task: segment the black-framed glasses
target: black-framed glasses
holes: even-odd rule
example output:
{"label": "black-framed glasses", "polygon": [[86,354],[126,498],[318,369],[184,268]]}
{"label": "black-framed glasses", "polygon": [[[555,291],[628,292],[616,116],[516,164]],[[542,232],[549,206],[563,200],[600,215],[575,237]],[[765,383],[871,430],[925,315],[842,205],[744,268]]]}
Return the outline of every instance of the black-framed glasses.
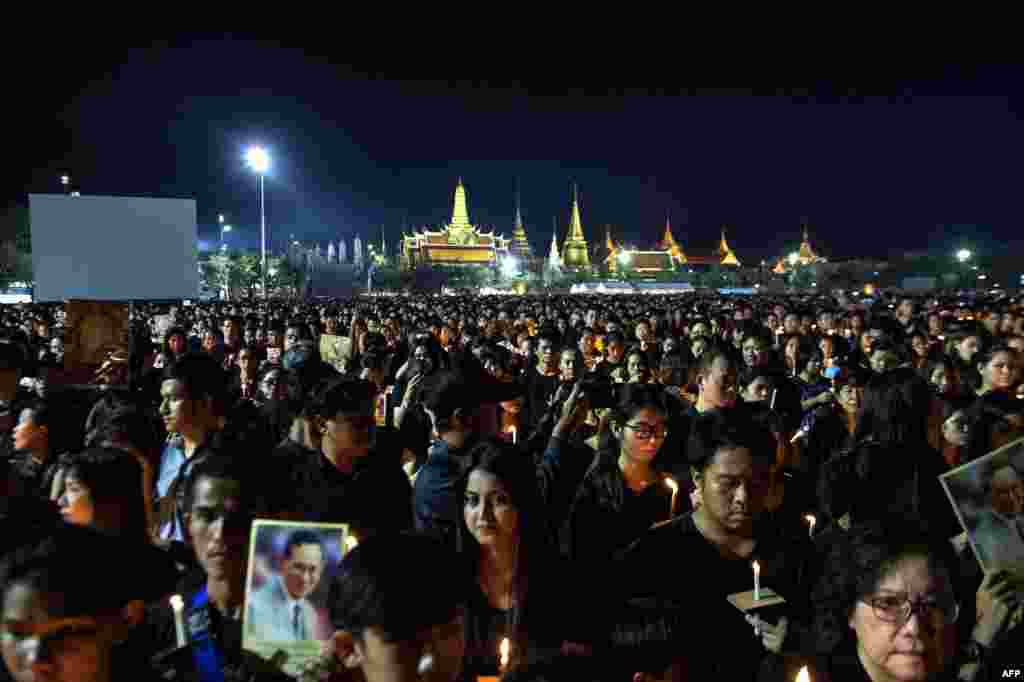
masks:
{"label": "black-framed glasses", "polygon": [[916,612],[921,618],[934,622],[940,621],[949,624],[955,623],[958,618],[960,609],[958,603],[953,596],[946,594],[912,600],[906,595],[887,595],[872,597],[867,597],[861,600],[866,604],[871,606],[876,617],[883,622],[905,624],[912,614]]}
{"label": "black-framed glasses", "polygon": [[623,426],[633,431],[636,438],[641,440],[660,439],[666,438],[668,434],[668,428],[656,429],[648,424],[643,423],[639,424],[627,424]]}

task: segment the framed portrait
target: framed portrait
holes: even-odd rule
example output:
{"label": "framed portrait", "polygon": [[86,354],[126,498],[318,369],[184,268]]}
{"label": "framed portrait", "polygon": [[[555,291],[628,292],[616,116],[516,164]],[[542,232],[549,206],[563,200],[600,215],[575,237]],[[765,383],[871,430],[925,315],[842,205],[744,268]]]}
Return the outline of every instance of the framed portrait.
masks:
{"label": "framed portrait", "polygon": [[965,532],[967,541],[984,571],[1000,569],[1008,570],[1019,576],[1024,576],[1024,438],[1004,446],[978,459],[943,474],[939,477]]}
{"label": "framed portrait", "polygon": [[334,633],[327,608],[328,586],[340,561],[353,542],[347,524],[326,524],[264,520],[256,520],[252,529],[243,621],[243,648],[256,654],[265,660],[280,661],[283,672],[296,677],[304,664],[319,657],[322,644],[330,640]]}

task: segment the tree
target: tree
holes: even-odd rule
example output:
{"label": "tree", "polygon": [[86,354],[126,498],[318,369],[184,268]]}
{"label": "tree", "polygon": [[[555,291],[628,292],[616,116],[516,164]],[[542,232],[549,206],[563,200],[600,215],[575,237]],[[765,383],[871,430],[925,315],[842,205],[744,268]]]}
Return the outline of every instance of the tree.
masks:
{"label": "tree", "polygon": [[295,267],[287,257],[270,257],[268,261],[268,269],[267,286],[269,291],[279,295],[299,297],[305,286],[307,275],[303,269]]}
{"label": "tree", "polygon": [[238,254],[230,252],[219,252],[210,256],[204,269],[206,284],[209,288],[221,290],[226,299],[230,299],[232,289],[236,289],[242,285],[243,281],[238,264]]}
{"label": "tree", "polygon": [[14,282],[25,282],[31,285],[33,281],[30,222],[27,207],[16,206],[0,217],[0,288],[5,288]]}

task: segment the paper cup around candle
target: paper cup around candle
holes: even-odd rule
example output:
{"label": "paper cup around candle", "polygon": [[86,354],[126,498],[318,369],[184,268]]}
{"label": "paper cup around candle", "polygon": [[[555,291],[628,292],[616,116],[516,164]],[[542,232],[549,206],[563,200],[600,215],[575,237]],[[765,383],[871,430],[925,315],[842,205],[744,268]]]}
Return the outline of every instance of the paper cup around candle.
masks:
{"label": "paper cup around candle", "polygon": [[187,633],[185,628],[184,613],[184,601],[180,595],[174,595],[170,597],[170,604],[173,610],[176,636],[176,644],[178,648],[184,647],[188,645]]}

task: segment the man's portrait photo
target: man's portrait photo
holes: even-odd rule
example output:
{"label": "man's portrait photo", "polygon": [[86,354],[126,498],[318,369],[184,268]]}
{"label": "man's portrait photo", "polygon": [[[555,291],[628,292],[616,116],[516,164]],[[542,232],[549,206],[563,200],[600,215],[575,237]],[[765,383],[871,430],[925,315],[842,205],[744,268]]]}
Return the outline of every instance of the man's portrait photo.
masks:
{"label": "man's portrait photo", "polygon": [[1024,440],[1019,440],[943,475],[941,480],[967,533],[968,541],[984,570],[1006,569],[1024,576]]}
{"label": "man's portrait photo", "polygon": [[319,524],[289,523],[258,521],[253,531],[254,539],[246,602],[245,625],[246,639],[283,644],[327,640],[333,633],[325,608],[327,578],[340,560],[344,550],[345,527]]}

